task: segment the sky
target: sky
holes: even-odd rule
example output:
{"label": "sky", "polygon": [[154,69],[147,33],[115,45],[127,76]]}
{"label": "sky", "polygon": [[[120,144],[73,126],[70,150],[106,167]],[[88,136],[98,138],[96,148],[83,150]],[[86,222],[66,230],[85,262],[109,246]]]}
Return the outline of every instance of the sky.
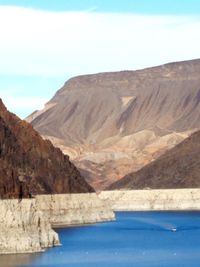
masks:
{"label": "sky", "polygon": [[109,71],[134,70],[172,62],[200,58],[200,0],[58,0],[0,0],[0,95],[9,110],[24,118],[37,109],[41,109],[46,102],[62,87],[65,81],[74,76]]}

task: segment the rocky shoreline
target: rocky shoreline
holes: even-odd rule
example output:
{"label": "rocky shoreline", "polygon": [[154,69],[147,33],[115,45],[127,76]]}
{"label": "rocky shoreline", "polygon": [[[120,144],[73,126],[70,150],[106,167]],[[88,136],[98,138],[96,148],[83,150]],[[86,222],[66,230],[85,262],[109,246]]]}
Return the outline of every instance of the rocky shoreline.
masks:
{"label": "rocky shoreline", "polygon": [[111,207],[115,211],[160,211],[167,211],[196,210],[200,210],[200,189],[196,188],[190,189],[158,189],[154,190],[150,189],[146,190],[122,190],[106,191],[102,191],[98,196],[104,201],[106,205]]}
{"label": "rocky shoreline", "polygon": [[32,199],[16,200],[18,199],[0,200],[0,254],[32,253],[44,251],[46,248],[60,245],[58,234],[52,228],[69,226],[74,225],[80,225],[115,220],[115,216],[114,211],[153,211],[160,210],[164,211],[169,210],[179,211],[184,210],[200,210],[200,189],[164,189],[160,190],[131,190],[109,191],[104,191],[98,194],[94,193],[39,195]]}
{"label": "rocky shoreline", "polygon": [[51,227],[50,223],[46,219],[38,208],[37,204],[35,199],[25,199],[21,200],[13,199],[8,200],[0,200],[0,227],[1,231],[0,238],[0,254],[25,253],[30,253],[43,251],[46,248],[59,245],[60,244],[58,235]]}
{"label": "rocky shoreline", "polygon": [[114,220],[115,218],[114,212],[112,211],[110,207],[99,198],[96,193],[84,193],[80,194],[67,194],[45,195],[40,195],[36,196],[36,201],[39,208],[53,227],[62,226],[87,224],[101,222]]}
{"label": "rocky shoreline", "polygon": [[92,223],[114,220],[115,216],[112,210],[105,206],[104,202],[97,197],[96,193],[80,194],[42,195],[38,196],[34,199],[26,199],[20,200],[14,199],[4,200],[0,200],[0,254],[31,253],[44,251],[46,248],[60,245],[58,234],[51,228],[60,225],[65,226],[70,225]]}

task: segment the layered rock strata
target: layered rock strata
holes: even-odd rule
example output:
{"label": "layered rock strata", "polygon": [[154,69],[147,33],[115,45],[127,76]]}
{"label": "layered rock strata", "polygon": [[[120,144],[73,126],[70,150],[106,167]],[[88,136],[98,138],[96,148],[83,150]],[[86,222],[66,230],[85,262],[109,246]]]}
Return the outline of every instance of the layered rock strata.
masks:
{"label": "layered rock strata", "polygon": [[173,210],[177,211],[182,210],[200,210],[200,189],[162,189],[160,190],[128,190],[104,191],[99,194],[99,197],[104,200],[105,204],[111,206],[113,210],[118,211],[151,211],[162,210],[164,211],[169,210]]}
{"label": "layered rock strata", "polygon": [[42,251],[46,248],[54,246],[59,245],[59,238],[56,232],[52,230],[51,226],[49,222],[38,208],[37,204],[35,199],[24,199],[20,201],[16,199],[10,200],[0,200],[0,254],[21,253],[27,253],[38,252]]}

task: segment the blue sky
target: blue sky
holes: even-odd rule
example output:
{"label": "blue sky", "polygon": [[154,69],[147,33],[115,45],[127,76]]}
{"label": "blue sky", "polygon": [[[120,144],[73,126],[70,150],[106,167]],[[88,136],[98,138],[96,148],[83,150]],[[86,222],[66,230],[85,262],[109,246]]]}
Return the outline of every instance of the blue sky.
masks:
{"label": "blue sky", "polygon": [[0,34],[1,38],[0,45],[0,95],[9,109],[23,118],[36,109],[41,108],[70,77],[82,74],[110,71],[130,70],[153,66],[173,61],[187,60],[200,57],[200,0],[92,0],[53,0],[31,0],[9,0],[5,1],[0,0]]}
{"label": "blue sky", "polygon": [[82,11],[90,9],[93,9],[97,12],[129,12],[147,14],[195,14],[199,15],[200,5],[200,0],[36,0],[32,1],[28,0],[4,0],[6,1],[1,0],[0,3],[6,5],[8,4],[13,5],[46,10],[51,11],[66,11],[71,10]]}

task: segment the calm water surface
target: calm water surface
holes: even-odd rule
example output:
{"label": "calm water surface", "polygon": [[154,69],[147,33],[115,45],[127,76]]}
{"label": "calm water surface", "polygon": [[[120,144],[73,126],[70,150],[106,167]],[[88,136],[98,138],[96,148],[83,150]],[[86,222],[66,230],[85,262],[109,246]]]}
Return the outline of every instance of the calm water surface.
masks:
{"label": "calm water surface", "polygon": [[62,247],[58,247],[51,249],[44,253],[30,256],[29,261],[26,260],[23,265],[22,261],[12,266],[41,267],[95,267],[175,267],[200,267],[200,212],[121,212],[116,214],[117,218],[116,222],[112,222],[93,225],[88,226],[63,229],[57,229],[61,238]]}

